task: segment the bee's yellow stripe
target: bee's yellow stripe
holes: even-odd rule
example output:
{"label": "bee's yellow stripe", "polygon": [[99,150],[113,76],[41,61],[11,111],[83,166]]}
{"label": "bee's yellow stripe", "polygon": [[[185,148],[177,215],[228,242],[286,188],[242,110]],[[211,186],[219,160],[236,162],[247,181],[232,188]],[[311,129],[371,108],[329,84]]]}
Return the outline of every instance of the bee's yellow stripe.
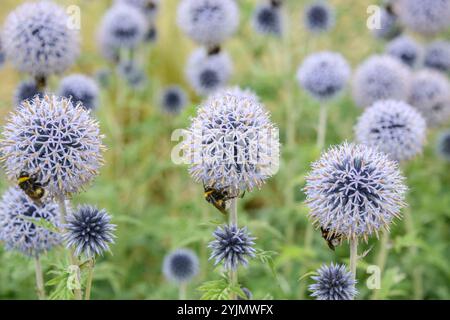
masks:
{"label": "bee's yellow stripe", "polygon": [[27,181],[31,178],[29,177],[21,177],[18,179],[18,183],[22,183]]}

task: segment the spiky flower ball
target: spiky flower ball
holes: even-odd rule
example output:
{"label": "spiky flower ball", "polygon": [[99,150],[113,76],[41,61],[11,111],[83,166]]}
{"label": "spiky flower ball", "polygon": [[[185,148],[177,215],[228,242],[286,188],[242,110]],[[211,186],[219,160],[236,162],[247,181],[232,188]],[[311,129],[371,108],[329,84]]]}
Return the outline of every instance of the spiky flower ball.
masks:
{"label": "spiky flower ball", "polygon": [[213,234],[214,240],[207,246],[212,249],[210,260],[215,260],[214,265],[217,265],[222,262],[225,270],[236,270],[239,264],[247,266],[248,262],[248,258],[254,258],[256,251],[253,247],[255,238],[251,236],[246,227],[239,228],[235,225],[224,225],[217,227]]}
{"label": "spiky flower ball", "polygon": [[182,0],[178,6],[177,19],[178,24],[182,31],[194,41],[201,45],[210,47],[219,45],[236,31],[239,23],[239,10],[235,0]]}
{"label": "spiky flower ball", "polygon": [[356,138],[358,142],[377,149],[382,152],[386,153],[392,160],[403,161],[411,159],[422,151],[426,136],[426,122],[419,112],[406,103],[400,101],[388,100],[382,100],[377,102],[365,111],[359,119],[355,129]]}
{"label": "spiky flower ball", "polygon": [[84,108],[88,110],[92,110],[96,109],[98,103],[99,89],[97,83],[91,78],[87,76],[80,74],[73,74],[62,79],[60,85],[58,92],[58,95],[63,97],[70,98],[73,104],[81,104]]}
{"label": "spiky flower ball", "polygon": [[15,66],[19,70],[38,77],[45,77],[51,74],[57,74],[61,73],[67,69],[73,64],[77,57],[79,52],[79,38],[78,31],[70,27],[69,18],[65,11],[65,9],[50,1],[40,1],[36,2],[28,2],[21,5],[8,15],[4,24],[2,35],[3,44],[7,57]]}
{"label": "spiky flower ball", "polygon": [[190,128],[186,131],[187,135],[183,147],[185,159],[190,165],[189,172],[195,181],[218,189],[227,188],[233,195],[237,192],[261,187],[264,182],[277,171],[279,158],[279,142],[278,131],[271,122],[268,114],[262,104],[250,97],[238,95],[223,90],[223,94],[214,95],[199,107],[197,116],[193,118]]}
{"label": "spiky flower ball", "polygon": [[98,37],[102,48],[105,53],[109,50],[118,50],[121,48],[134,48],[140,44],[143,40],[148,27],[146,19],[142,12],[133,6],[122,4],[116,4],[107,10],[101,21]]}
{"label": "spiky flower ball", "polygon": [[121,4],[126,4],[134,7],[140,10],[146,17],[149,22],[154,23],[157,14],[159,9],[160,4],[160,0],[116,0],[116,3]]}
{"label": "spiky flower ball", "polygon": [[14,93],[14,98],[13,98],[15,106],[19,106],[23,101],[27,100],[32,99],[36,96],[43,98],[44,93],[39,89],[35,81],[33,80],[25,80],[21,82],[20,82],[16,89]]}
{"label": "spiky flower ball", "polygon": [[446,131],[441,133],[438,138],[436,148],[437,152],[439,156],[447,161],[450,161],[450,129]]}
{"label": "spiky flower ball", "polygon": [[59,229],[60,218],[58,208],[56,204],[52,202],[45,202],[42,204],[37,204],[32,200],[21,190],[17,187],[11,187],[6,190],[1,199],[0,204],[0,241],[4,242],[8,250],[17,250],[28,256],[37,256],[46,251],[50,250],[52,247],[60,244],[61,240],[59,233],[51,231],[39,224],[33,222],[45,222]]}
{"label": "spiky flower ball", "polygon": [[89,112],[83,109],[80,105],[74,106],[69,99],[53,96],[47,96],[43,98],[36,97],[32,100],[25,101],[20,107],[10,114],[3,131],[0,143],[0,149],[3,165],[10,180],[16,182],[18,175],[23,171],[37,174],[41,183],[46,183],[46,189],[50,196],[56,196],[74,193],[93,180],[102,164],[102,157],[103,145],[98,123],[92,119]]}
{"label": "spiky flower ball", "polygon": [[368,237],[374,234],[378,235],[380,231],[388,230],[393,219],[400,216],[400,209],[405,206],[404,200],[406,189],[404,178],[399,171],[397,162],[390,160],[386,154],[381,153],[370,147],[362,145],[344,143],[330,149],[316,162],[312,166],[312,170],[306,178],[306,202],[310,210],[309,216],[315,226],[329,230],[330,236],[340,235],[348,239],[362,238],[367,241]]}
{"label": "spiky flower ball", "polygon": [[386,53],[393,57],[397,58],[406,65],[410,67],[415,67],[420,60],[423,54],[423,50],[420,44],[418,44],[413,38],[403,35],[405,36],[400,36],[396,38],[389,43],[386,48]]}
{"label": "spiky flower ball", "polygon": [[319,52],[308,56],[304,61],[298,70],[297,75],[298,82],[306,91],[316,99],[322,101],[332,99],[342,91],[346,85],[350,76],[351,71],[349,65],[345,59],[341,54],[332,52]]}
{"label": "spiky flower ball", "polygon": [[413,31],[425,35],[433,35],[450,27],[450,0],[400,0],[396,3],[397,13],[401,22],[408,28]]}
{"label": "spiky flower ball", "polygon": [[436,40],[429,44],[429,45],[426,49],[424,61],[424,65],[429,68],[435,69],[442,72],[450,72],[450,42],[441,40]]}
{"label": "spiky flower ball", "polygon": [[269,34],[278,36],[282,34],[284,25],[284,18],[282,10],[280,5],[274,5],[271,3],[262,3],[257,6],[253,14],[252,20],[252,24],[253,28],[257,33],[264,34]]}
{"label": "spiky flower ball", "polygon": [[330,5],[323,1],[317,1],[305,7],[304,12],[304,19],[305,27],[311,32],[317,33],[329,31],[330,29],[334,27],[335,21],[335,14],[334,10]]}
{"label": "spiky flower ball", "polygon": [[148,81],[148,77],[142,67],[137,64],[133,61],[124,61],[117,66],[117,70],[119,74],[131,88],[136,89],[143,89]]}
{"label": "spiky flower ball", "polygon": [[172,85],[165,88],[162,93],[160,99],[160,103],[163,110],[167,112],[172,114],[176,114],[180,113],[182,109],[186,106],[188,98],[186,92],[180,86],[176,85]]}
{"label": "spiky flower ball", "polygon": [[310,277],[316,282],[308,287],[312,293],[310,297],[314,297],[318,300],[353,300],[358,293],[355,287],[356,281],[354,280],[351,272],[347,270],[345,265],[334,264],[332,262],[329,266],[324,264],[317,271],[317,275]]}
{"label": "spiky flower ball", "polygon": [[76,211],[70,214],[66,218],[66,223],[65,227],[66,231],[63,236],[68,248],[73,248],[76,255],[83,255],[90,257],[97,255],[102,255],[104,252],[109,250],[109,245],[114,243],[114,233],[116,226],[110,222],[111,218],[109,214],[104,209],[100,210],[95,207],[88,205],[83,205],[78,207]]}
{"label": "spiky flower ball", "polygon": [[377,38],[386,39],[391,39],[397,36],[401,33],[400,27],[398,23],[398,19],[396,15],[392,12],[391,7],[383,7],[380,11],[380,24],[379,28],[375,28],[371,31]]}
{"label": "spiky flower ball", "polygon": [[434,127],[446,123],[450,118],[450,84],[447,78],[438,72],[424,69],[414,74],[411,83],[411,90],[408,100],[410,104],[416,108],[426,120],[429,127]]}
{"label": "spiky flower ball", "polygon": [[226,85],[231,75],[233,67],[232,62],[229,56],[226,52],[222,52],[210,55],[208,53],[204,48],[200,48],[192,53],[187,63],[186,70],[186,76],[188,81],[198,95],[206,96]]}
{"label": "spiky flower ball", "polygon": [[352,93],[356,104],[361,107],[367,107],[379,100],[393,99],[394,100],[405,100],[409,92],[409,81],[410,73],[407,67],[396,59],[386,55],[376,55],[367,59],[357,68],[352,81]]}
{"label": "spiky flower ball", "polygon": [[171,281],[178,283],[188,282],[198,274],[199,270],[199,261],[197,255],[191,250],[181,248],[183,249],[178,249],[171,252],[164,258],[163,265],[163,273],[166,278]]}

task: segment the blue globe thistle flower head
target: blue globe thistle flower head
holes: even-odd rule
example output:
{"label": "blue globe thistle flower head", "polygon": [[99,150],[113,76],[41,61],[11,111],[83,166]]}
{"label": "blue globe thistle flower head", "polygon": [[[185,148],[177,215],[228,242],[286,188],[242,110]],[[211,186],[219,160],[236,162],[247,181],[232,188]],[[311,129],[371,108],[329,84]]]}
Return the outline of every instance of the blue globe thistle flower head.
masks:
{"label": "blue globe thistle flower head", "polygon": [[129,61],[124,61],[120,63],[117,67],[118,74],[121,76],[130,87],[136,90],[140,90],[146,87],[148,80],[147,74],[145,72],[142,67],[137,64],[131,60]]}
{"label": "blue globe thistle flower head", "polygon": [[399,36],[388,43],[386,49],[386,53],[391,56],[398,59],[406,65],[412,68],[417,66],[423,55],[423,47],[412,38],[408,36]]}
{"label": "blue globe thistle flower head", "polygon": [[400,216],[400,209],[405,206],[404,200],[406,191],[405,180],[399,170],[397,162],[389,159],[387,155],[365,145],[344,143],[333,147],[323,154],[319,160],[312,165],[312,170],[307,177],[305,190],[306,196],[306,203],[310,209],[309,218],[315,226],[329,230],[331,236],[341,236],[345,239],[354,239],[363,238],[366,242],[369,236],[374,234],[378,237],[380,231],[389,230],[389,226],[393,219]]}
{"label": "blue globe thistle flower head", "polygon": [[12,62],[19,71],[28,73],[33,76],[40,77],[46,77],[51,74],[57,74],[61,73],[70,67],[75,61],[79,53],[79,35],[77,30],[70,28],[69,17],[63,8],[56,4],[50,1],[39,1],[37,2],[27,2],[21,5],[8,15],[4,24],[2,35],[3,44],[8,60]]}
{"label": "blue globe thistle flower head", "polygon": [[104,252],[109,250],[109,245],[113,243],[115,237],[114,233],[116,226],[110,222],[111,216],[103,209],[100,210],[93,206],[87,205],[83,205],[78,207],[76,211],[70,214],[66,218],[66,223],[65,227],[66,231],[63,236],[64,239],[68,248],[73,248],[76,255],[79,256],[83,254],[87,257],[92,257],[98,255],[103,255]]}
{"label": "blue globe thistle flower head", "polygon": [[143,40],[148,27],[148,24],[146,19],[142,12],[132,6],[123,4],[117,4],[108,9],[108,10],[103,17],[101,22],[98,36],[99,38],[99,42],[105,54],[112,50],[114,53],[114,49],[127,48],[136,48]]}
{"label": "blue globe thistle flower head", "polygon": [[2,161],[8,177],[12,181],[16,182],[20,173],[24,171],[30,174],[37,174],[41,183],[46,183],[45,189],[50,197],[75,193],[93,180],[103,162],[102,155],[103,148],[98,122],[91,118],[90,113],[78,105],[73,105],[71,101],[63,97],[51,96],[46,96],[42,98],[36,97],[34,99],[23,102],[15,111],[11,112],[3,129],[0,145],[0,152],[3,156]]}
{"label": "blue globe thistle flower head", "polygon": [[163,110],[168,113],[173,114],[179,114],[188,103],[188,97],[186,93],[183,88],[177,85],[172,85],[165,88],[162,92],[160,99],[160,104]]}
{"label": "blue globe thistle flower head", "polygon": [[313,3],[306,6],[304,10],[304,23],[307,30],[314,33],[319,33],[328,31],[334,27],[335,23],[335,13],[333,8],[327,3],[323,1],[317,1]]}
{"label": "blue globe thistle flower head", "polygon": [[94,110],[97,108],[99,96],[99,89],[97,83],[91,78],[87,76],[80,74],[73,74],[62,79],[59,87],[58,94],[60,96],[65,97],[71,100],[73,104],[81,104],[84,109],[90,110]]}
{"label": "blue globe thistle flower head", "polygon": [[221,52],[209,55],[205,48],[199,48],[192,53],[187,63],[185,72],[187,80],[197,94],[201,96],[206,96],[225,86],[230,78],[233,69],[233,65],[229,55],[225,52]]}
{"label": "blue globe thistle flower head", "polygon": [[385,100],[389,99],[398,100],[406,100],[409,93],[410,83],[410,73],[409,68],[391,56],[383,55],[375,55],[364,61],[356,70],[352,82],[352,92],[355,103],[360,107],[366,108],[379,100]]}
{"label": "blue globe thistle flower head", "polygon": [[271,35],[280,36],[283,32],[285,21],[285,17],[282,10],[281,5],[275,5],[272,3],[262,3],[257,6],[254,11],[252,19],[252,26],[255,31],[260,34],[267,34]]}
{"label": "blue globe thistle flower head", "polygon": [[235,225],[224,225],[217,227],[213,234],[214,239],[208,246],[212,251],[210,258],[210,260],[215,260],[214,264],[215,266],[222,262],[225,270],[237,270],[239,265],[248,266],[248,258],[254,258],[256,251],[253,246],[255,238],[251,236],[246,227],[239,228]]}
{"label": "blue globe thistle flower head", "polygon": [[360,143],[377,149],[382,152],[386,153],[392,160],[401,161],[406,161],[421,153],[423,149],[426,137],[426,124],[425,120],[419,112],[411,106],[404,102],[391,100],[380,100],[365,111],[358,121],[355,130],[356,140]]}
{"label": "blue globe thistle flower head", "polygon": [[297,73],[297,79],[302,88],[306,90],[312,97],[320,101],[327,101],[337,96],[345,87],[349,79],[351,72],[350,66],[341,54],[332,52],[318,52],[310,55],[304,60]]}
{"label": "blue globe thistle flower head", "polygon": [[310,277],[316,282],[308,287],[312,293],[310,297],[314,297],[318,300],[353,300],[358,293],[355,287],[356,281],[354,280],[351,272],[347,270],[345,265],[334,264],[332,262],[329,266],[324,264],[317,271],[317,275]]}
{"label": "blue globe thistle flower head", "polygon": [[397,17],[392,10],[385,7],[382,7],[380,13],[380,28],[376,28],[371,31],[375,37],[388,40],[397,37],[401,33],[401,29]]}
{"label": "blue globe thistle flower head", "polygon": [[132,6],[138,9],[144,14],[146,18],[149,23],[154,23],[160,6],[160,0],[116,0],[117,5],[118,4],[124,4]]}
{"label": "blue globe thistle flower head", "polygon": [[213,95],[200,106],[196,117],[192,119],[191,125],[186,131],[186,138],[183,144],[183,151],[186,161],[189,165],[189,173],[195,181],[217,189],[228,189],[231,195],[244,190],[251,191],[255,188],[260,188],[266,180],[276,173],[279,163],[279,138],[277,129],[270,120],[269,115],[262,104],[252,98],[226,91],[221,94]]}
{"label": "blue globe thistle flower head", "polygon": [[13,99],[14,103],[15,106],[19,106],[22,102],[27,100],[32,99],[36,96],[40,97],[38,98],[43,98],[44,94],[38,87],[35,81],[33,80],[27,80],[20,82],[16,88]]}
{"label": "blue globe thistle flower head", "polygon": [[402,24],[409,29],[414,32],[425,35],[434,35],[441,31],[443,31],[450,27],[450,0],[399,0],[396,4],[396,11]]}
{"label": "blue globe thistle flower head", "polygon": [[429,68],[431,68],[445,73],[450,71],[450,42],[441,40],[437,40],[430,43],[426,49],[424,61],[424,65]]}
{"label": "blue globe thistle flower head", "polygon": [[191,250],[182,248],[173,251],[166,255],[163,262],[163,273],[166,278],[170,281],[177,283],[184,283],[189,281],[197,275],[199,271],[199,260],[196,254]]}
{"label": "blue globe thistle flower head", "polygon": [[448,79],[443,75],[436,71],[423,69],[415,73],[411,81],[411,88],[408,100],[410,104],[418,110],[426,120],[428,127],[435,127],[446,123],[450,118],[450,84]]}
{"label": "blue globe thistle flower head", "polygon": [[60,215],[57,204],[50,202],[45,202],[38,204],[29,198],[22,190],[17,187],[10,187],[3,195],[0,201],[0,241],[4,242],[7,250],[16,250],[28,256],[37,256],[49,250],[53,247],[61,243],[61,236],[57,233],[35,224],[33,220],[39,221],[43,220],[56,228],[60,228]]}
{"label": "blue globe thistle flower head", "polygon": [[436,146],[437,154],[443,159],[447,161],[450,161],[450,130],[448,130],[441,133],[438,138]]}
{"label": "blue globe thistle flower head", "polygon": [[235,32],[239,23],[239,10],[235,0],[181,0],[178,6],[177,17],[177,21],[179,26],[184,33],[194,41],[201,45],[212,47],[219,45],[223,42]]}

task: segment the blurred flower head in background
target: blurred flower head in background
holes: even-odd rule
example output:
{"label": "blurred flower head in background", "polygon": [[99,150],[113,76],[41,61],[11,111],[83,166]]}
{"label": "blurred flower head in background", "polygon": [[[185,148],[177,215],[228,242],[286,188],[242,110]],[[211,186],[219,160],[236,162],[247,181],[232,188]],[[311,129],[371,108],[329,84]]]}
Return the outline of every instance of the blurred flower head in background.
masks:
{"label": "blurred flower head in background", "polygon": [[432,42],[427,46],[424,59],[424,64],[426,67],[434,69],[445,73],[450,71],[450,41],[437,40]]}
{"label": "blurred flower head in background", "polygon": [[406,35],[402,35],[394,39],[386,45],[386,51],[387,54],[398,59],[406,65],[413,68],[413,67],[417,66],[423,55],[423,49],[419,43],[412,38]]}
{"label": "blurred flower head in background", "polygon": [[329,31],[335,24],[335,13],[333,8],[327,3],[324,1],[320,0],[306,6],[304,10],[304,14],[303,18],[304,20],[305,26],[310,32],[317,33]]}
{"label": "blurred flower head in background", "polygon": [[117,3],[122,4],[126,4],[134,7],[140,10],[146,16],[147,20],[150,24],[154,24],[160,5],[160,0],[115,0],[116,2]]}
{"label": "blurred flower head in background", "polygon": [[388,40],[398,36],[402,32],[399,25],[397,16],[392,11],[390,6],[381,8],[380,15],[380,28],[376,28],[372,29],[372,33],[378,38]]}
{"label": "blurred flower head in background", "polygon": [[60,224],[60,215],[57,204],[50,202],[45,202],[42,204],[37,204],[26,195],[23,191],[16,187],[11,187],[6,190],[1,199],[0,204],[0,241],[4,242],[7,250],[17,250],[28,256],[37,256],[44,252],[49,250],[54,246],[59,245],[61,241],[61,237],[58,232],[48,230],[43,224],[48,224],[55,228],[59,228]]}
{"label": "blurred flower head in background", "polygon": [[97,108],[99,95],[99,89],[97,83],[91,78],[87,76],[80,74],[73,74],[62,79],[59,86],[58,95],[70,99],[74,105],[81,103],[82,107],[88,110],[93,110]]}
{"label": "blurred flower head in background", "polygon": [[377,149],[382,152],[386,153],[392,160],[403,161],[410,159],[422,152],[426,136],[426,122],[419,112],[409,105],[401,101],[387,100],[380,100],[366,110],[359,119],[355,129],[356,138],[358,142]]}
{"label": "blurred flower head in background", "polygon": [[28,2],[21,5],[8,15],[5,21],[2,36],[3,44],[8,60],[12,62],[19,71],[28,73],[37,77],[46,77],[51,74],[57,74],[61,73],[70,67],[75,61],[79,53],[79,35],[77,30],[69,27],[68,20],[69,18],[64,9],[58,5],[50,1],[39,1],[37,2]]}
{"label": "blurred flower head in background", "polygon": [[440,134],[437,141],[436,149],[439,156],[447,161],[450,161],[450,130],[448,130],[441,133]]}
{"label": "blurred flower head in background", "polygon": [[194,51],[189,58],[186,68],[186,76],[189,83],[198,95],[206,96],[225,86],[227,84],[233,69],[233,65],[229,55],[225,52],[221,52],[213,54],[208,54],[207,50],[203,48],[199,48]]}
{"label": "blurred flower head in background", "polygon": [[450,119],[450,84],[448,79],[443,75],[435,71],[423,69],[417,72],[413,75],[411,82],[411,88],[408,100],[410,104],[416,108],[426,120],[429,127],[435,127],[445,123]]}
{"label": "blurred flower head in background", "polygon": [[274,5],[271,3],[260,3],[255,9],[253,13],[252,22],[253,29],[258,33],[263,34],[277,35],[278,36],[282,34],[284,27],[284,22],[285,18],[280,5]]}
{"label": "blurred flower head in background", "polygon": [[160,104],[163,110],[168,113],[173,114],[179,114],[186,106],[188,102],[188,98],[186,93],[183,88],[177,85],[172,85],[163,89],[161,95],[160,100]]}
{"label": "blurred flower head in background", "polygon": [[340,93],[345,87],[350,76],[351,70],[349,65],[345,59],[341,54],[332,52],[319,52],[307,56],[298,70],[297,75],[297,79],[300,84],[311,96],[320,101],[330,100]]}
{"label": "blurred flower head in background", "polygon": [[74,106],[69,99],[54,96],[47,96],[41,99],[39,97],[26,101],[10,115],[6,122],[0,143],[0,151],[3,156],[2,161],[8,177],[14,182],[22,171],[38,175],[41,183],[46,182],[46,189],[50,196],[59,196],[76,192],[93,180],[102,164],[102,155],[103,145],[98,123],[92,119],[89,112],[83,109],[80,105]]}
{"label": "blurred flower head in background", "polygon": [[345,265],[333,264],[332,262],[329,266],[324,264],[317,271],[317,275],[310,277],[316,282],[308,287],[312,294],[310,295],[318,300],[353,300],[358,293],[355,287],[356,281],[354,280],[351,272],[347,270]]}
{"label": "blurred flower head in background", "polygon": [[272,176],[278,168],[279,154],[279,142],[278,131],[270,120],[269,115],[265,110],[263,105],[253,99],[241,94],[237,95],[224,90],[223,93],[212,96],[198,110],[197,116],[193,119],[183,146],[185,154],[190,165],[189,171],[194,180],[207,186],[219,189],[226,188],[233,194],[240,190],[249,190],[261,187],[265,180]]}
{"label": "blurred flower head in background", "polygon": [[247,266],[248,262],[248,258],[254,258],[256,251],[253,246],[255,238],[252,238],[246,227],[239,228],[235,225],[224,225],[217,227],[213,234],[214,240],[207,246],[212,249],[210,260],[215,260],[215,266],[222,262],[225,270],[237,270],[239,264]]}
{"label": "blurred flower head in background", "polygon": [[163,273],[166,278],[170,281],[178,283],[188,282],[198,274],[199,270],[199,261],[197,256],[192,250],[181,248],[173,251],[166,255],[163,262]]}
{"label": "blurred flower head in background", "polygon": [[145,88],[149,80],[145,70],[134,61],[132,60],[127,60],[120,63],[117,67],[118,73],[127,84],[132,88],[136,90],[146,89]]}
{"label": "blurred flower head in background", "polygon": [[358,66],[353,77],[352,84],[352,93],[356,104],[361,107],[368,107],[378,100],[384,100],[388,99],[399,100],[406,100],[409,92],[410,71],[407,67],[396,59],[390,56],[384,55],[376,55],[370,57]]}
{"label": "blurred flower head in background", "polygon": [[236,31],[239,24],[239,8],[234,0],[181,0],[178,7],[177,18],[178,24],[182,31],[194,41],[201,45],[211,47],[219,45]]}
{"label": "blurred flower head in background", "polygon": [[109,250],[109,245],[114,243],[114,233],[116,226],[110,223],[111,217],[104,209],[100,210],[93,206],[87,205],[83,205],[78,207],[76,211],[68,215],[66,218],[65,232],[63,237],[67,244],[67,247],[73,248],[77,256],[83,254],[88,257],[92,257],[96,255],[102,255],[104,252]]}
{"label": "blurred flower head in background", "polygon": [[314,226],[328,230],[331,235],[342,236],[348,239],[362,238],[367,241],[368,237],[375,233],[377,237],[380,231],[389,230],[389,226],[393,219],[400,216],[400,209],[405,206],[404,200],[406,191],[405,180],[399,171],[397,162],[390,160],[386,154],[381,153],[370,147],[362,145],[344,143],[338,146],[333,147],[323,154],[321,158],[312,165],[312,170],[307,177],[305,191],[307,197],[306,202],[310,210],[309,216]]}
{"label": "blurred flower head in background", "polygon": [[13,101],[15,106],[19,106],[23,101],[27,100],[32,99],[36,96],[40,97],[38,98],[43,98],[44,94],[38,87],[35,80],[25,80],[23,81],[22,81],[18,84],[14,93]]}

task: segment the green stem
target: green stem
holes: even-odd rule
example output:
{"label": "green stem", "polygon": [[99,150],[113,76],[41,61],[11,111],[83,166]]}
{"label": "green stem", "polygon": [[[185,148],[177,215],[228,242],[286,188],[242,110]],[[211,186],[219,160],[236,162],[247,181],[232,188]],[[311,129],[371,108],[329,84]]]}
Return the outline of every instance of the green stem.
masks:
{"label": "green stem", "polygon": [[356,238],[351,238],[350,241],[350,270],[352,273],[354,281],[355,279],[356,281],[357,263],[358,258],[357,254],[357,251],[358,239]]}
{"label": "green stem", "polygon": [[85,300],[90,300],[91,295],[91,291],[93,279],[95,263],[95,258],[92,258],[89,263],[88,266],[88,275],[85,293]]}
{"label": "green stem", "polygon": [[[413,284],[413,297],[415,300],[419,300],[423,299],[423,284],[422,277],[423,269],[419,266],[415,266],[412,274]],[[411,235],[415,238],[416,236],[416,232],[412,215],[410,210],[407,206],[404,211],[404,219],[406,232]],[[413,245],[410,249],[410,257],[416,257],[418,253],[417,245]]]}
{"label": "green stem", "polygon": [[179,300],[186,300],[187,298],[187,282],[181,282],[179,286]]}
{"label": "green stem", "polygon": [[40,259],[38,255],[36,255],[34,260],[35,262],[36,285],[37,295],[39,300],[45,300],[46,296],[44,284],[44,279]]}
{"label": "green stem", "polygon": [[328,107],[323,104],[320,105],[319,119],[317,132],[317,147],[319,151],[322,151],[325,145],[326,130],[327,124],[327,111]]}
{"label": "green stem", "polygon": [[[237,198],[234,198],[230,200],[230,205],[229,216],[230,214],[229,221],[230,225],[235,225],[237,228],[238,224],[237,205]],[[230,284],[234,286],[238,284],[238,277],[237,268],[236,270],[230,269],[229,274],[229,278]],[[235,300],[238,298],[237,297],[236,293],[232,293],[230,296],[230,300]]]}
{"label": "green stem", "polygon": [[[381,277],[384,271],[387,259],[388,254],[388,250],[389,234],[386,230],[383,234],[381,239],[379,251],[375,262],[378,267],[380,271],[380,272]],[[379,299],[380,289],[375,289],[372,295],[371,299],[373,300],[377,300]]]}

